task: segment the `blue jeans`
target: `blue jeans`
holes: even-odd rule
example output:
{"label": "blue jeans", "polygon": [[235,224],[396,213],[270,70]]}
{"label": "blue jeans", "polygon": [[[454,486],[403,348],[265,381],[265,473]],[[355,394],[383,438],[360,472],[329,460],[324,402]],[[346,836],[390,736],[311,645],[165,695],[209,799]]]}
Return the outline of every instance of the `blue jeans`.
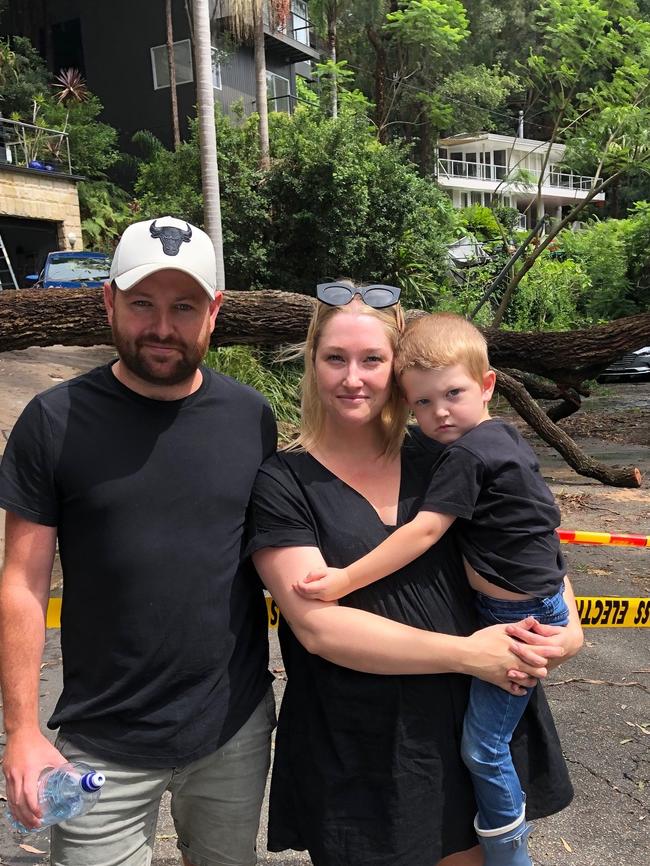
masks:
{"label": "blue jeans", "polygon": [[[472,776],[478,810],[478,827],[482,829],[496,829],[510,825],[524,813],[524,796],[511,758],[509,746],[513,732],[522,716],[533,689],[525,695],[515,696],[496,686],[478,679],[473,679],[464,724],[461,752],[463,760]],[[476,604],[482,626],[504,623],[514,623],[528,616],[533,616],[544,624],[563,626],[568,623],[568,610],[561,591],[550,597],[513,602],[496,599],[477,593]]]}

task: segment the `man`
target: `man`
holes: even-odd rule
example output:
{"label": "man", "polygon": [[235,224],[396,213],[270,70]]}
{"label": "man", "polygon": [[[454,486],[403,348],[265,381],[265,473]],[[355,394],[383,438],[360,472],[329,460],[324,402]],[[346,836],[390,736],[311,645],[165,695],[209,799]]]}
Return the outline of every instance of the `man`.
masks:
{"label": "man", "polygon": [[[44,767],[82,759],[107,775],[100,801],[90,814],[52,829],[52,862],[60,866],[95,866],[100,863],[140,866],[150,863],[160,796],[169,789],[179,846],[186,866],[252,866],[274,717],[268,660],[265,604],[259,581],[239,562],[248,500],[259,464],[275,449],[276,429],[270,407],[257,392],[201,366],[223,297],[216,287],[215,251],[207,234],[184,222],[169,217],[131,224],[118,244],[103,295],[119,359],[36,396],[16,422],[0,468],[0,505],[7,510],[5,563],[0,591],[0,646],[7,741],[3,765],[11,811],[26,827],[38,826],[37,777]],[[39,668],[44,642],[44,618],[57,539],[64,577],[62,617],[63,691],[47,727],[60,729],[55,747],[40,733],[38,721]]]}

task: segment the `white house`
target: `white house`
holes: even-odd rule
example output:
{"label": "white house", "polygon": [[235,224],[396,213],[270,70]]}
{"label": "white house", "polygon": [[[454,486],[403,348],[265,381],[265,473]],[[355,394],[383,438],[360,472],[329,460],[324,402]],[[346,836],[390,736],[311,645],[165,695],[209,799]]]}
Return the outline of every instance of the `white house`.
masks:
{"label": "white house", "polygon": [[[532,139],[480,132],[476,134],[462,134],[438,140],[437,181],[440,187],[448,192],[455,207],[460,208],[475,204],[490,205],[496,196],[501,204],[515,208],[521,212],[520,226],[530,228],[546,213],[552,218],[561,218],[578,200],[586,198],[594,178],[561,171],[557,168],[564,156],[565,146],[553,143],[543,179],[539,212],[536,203],[538,183],[550,143]],[[593,198],[595,204],[603,202],[606,194],[600,193]]]}

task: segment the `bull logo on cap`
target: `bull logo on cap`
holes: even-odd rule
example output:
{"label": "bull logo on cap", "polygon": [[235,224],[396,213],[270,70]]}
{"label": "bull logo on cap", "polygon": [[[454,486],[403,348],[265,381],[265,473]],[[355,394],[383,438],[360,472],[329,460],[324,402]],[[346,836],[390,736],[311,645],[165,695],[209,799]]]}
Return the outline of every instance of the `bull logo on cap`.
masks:
{"label": "bull logo on cap", "polygon": [[185,242],[189,242],[192,236],[192,229],[186,221],[187,230],[183,230],[174,226],[165,226],[157,227],[155,219],[150,226],[150,233],[152,237],[160,239],[163,249],[164,254],[170,256],[176,256],[179,252],[181,244]]}

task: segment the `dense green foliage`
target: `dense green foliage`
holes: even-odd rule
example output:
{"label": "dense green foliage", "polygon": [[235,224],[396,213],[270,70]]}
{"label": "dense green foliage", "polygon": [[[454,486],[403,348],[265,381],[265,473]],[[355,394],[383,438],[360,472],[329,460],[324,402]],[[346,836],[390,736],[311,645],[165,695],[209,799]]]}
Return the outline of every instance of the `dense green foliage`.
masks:
{"label": "dense green foliage", "polygon": [[[515,133],[519,110],[524,112],[526,137],[566,143],[565,167],[612,182],[605,208],[590,212],[620,218],[590,222],[584,232],[563,232],[553,251],[531,244],[515,270],[542,253],[515,291],[503,322],[506,327],[564,328],[649,309],[650,251],[650,4],[637,0],[455,0],[311,0],[310,15],[327,47],[310,84],[301,80],[297,86],[301,107],[293,116],[270,114],[272,168],[261,174],[256,119],[231,106],[231,118],[216,115],[226,278],[229,288],[271,288],[308,292],[319,279],[342,276],[400,284],[407,305],[472,311],[507,259],[505,242],[516,238],[514,210],[475,206],[456,213],[432,181],[437,136],[484,129],[509,135]],[[69,132],[73,169],[87,178],[79,187],[86,244],[107,247],[130,219],[172,213],[200,225],[204,218],[197,123],[191,123],[189,139],[172,153],[146,132],[139,136],[141,155],[130,163],[135,189],[124,179],[128,192],[115,185],[120,159],[115,131],[100,122],[101,106],[95,97],[58,103],[46,68],[26,39],[0,40],[0,111]],[[487,265],[466,269],[450,280],[445,245],[466,232],[489,244],[495,256]],[[511,272],[481,311],[479,321],[488,325],[505,293]]]}
{"label": "dense green foliage", "polygon": [[[278,113],[271,116],[272,166],[261,176],[254,116],[237,125],[219,113],[217,127],[225,259],[228,287],[242,289],[265,286],[284,290],[311,292],[317,281],[347,275],[358,279],[399,282],[409,302],[422,305],[427,291],[446,279],[445,242],[454,238],[455,216],[447,197],[419,176],[398,144],[380,145],[367,123],[351,111],[343,111],[337,121],[326,117],[316,108],[301,107],[292,117]],[[136,187],[142,217],[167,212],[201,223],[202,208],[197,126],[193,126],[190,140],[174,153],[160,147],[153,161],[142,165]]]}

